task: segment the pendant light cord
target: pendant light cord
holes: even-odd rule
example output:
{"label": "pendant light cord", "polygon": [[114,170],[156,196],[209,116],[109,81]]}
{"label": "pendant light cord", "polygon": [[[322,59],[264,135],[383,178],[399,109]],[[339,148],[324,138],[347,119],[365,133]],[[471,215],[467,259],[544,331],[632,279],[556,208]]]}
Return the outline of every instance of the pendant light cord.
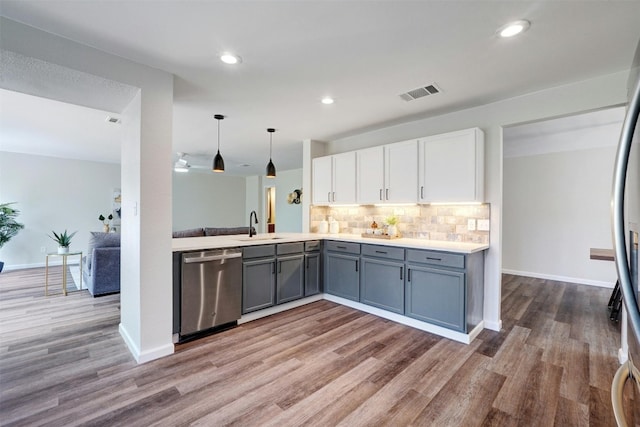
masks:
{"label": "pendant light cord", "polygon": [[217,122],[218,122],[217,131],[217,140],[218,144],[217,148],[218,154],[219,152],[220,134],[220,120],[218,117]]}
{"label": "pendant light cord", "polygon": [[270,161],[272,158],[272,137],[273,133],[271,131],[270,133]]}

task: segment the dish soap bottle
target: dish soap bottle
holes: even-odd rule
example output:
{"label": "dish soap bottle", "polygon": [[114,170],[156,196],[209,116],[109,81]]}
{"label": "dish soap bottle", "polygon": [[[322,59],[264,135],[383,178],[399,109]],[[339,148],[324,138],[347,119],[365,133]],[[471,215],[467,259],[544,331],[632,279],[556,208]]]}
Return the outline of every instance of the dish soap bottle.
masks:
{"label": "dish soap bottle", "polygon": [[330,217],[329,220],[329,233],[332,234],[338,234],[339,232],[339,223],[332,217]]}
{"label": "dish soap bottle", "polygon": [[327,221],[328,220],[322,219],[324,220],[321,220],[318,226],[318,233],[323,234],[327,234],[329,230],[329,225]]}

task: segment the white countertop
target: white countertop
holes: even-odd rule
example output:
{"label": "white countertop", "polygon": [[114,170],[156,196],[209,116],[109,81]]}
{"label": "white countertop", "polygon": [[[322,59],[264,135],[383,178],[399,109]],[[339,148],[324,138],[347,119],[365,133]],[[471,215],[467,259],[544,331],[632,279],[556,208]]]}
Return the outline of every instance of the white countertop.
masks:
{"label": "white countertop", "polygon": [[272,233],[270,234],[259,234],[249,238],[247,234],[239,235],[183,238],[173,238],[172,248],[174,252],[238,247],[317,240],[335,240],[347,242],[371,244],[397,247],[443,251],[468,254],[485,250],[489,248],[488,244],[467,243],[421,239],[402,238],[390,240],[371,238],[366,238],[353,234],[329,234],[307,233]]}

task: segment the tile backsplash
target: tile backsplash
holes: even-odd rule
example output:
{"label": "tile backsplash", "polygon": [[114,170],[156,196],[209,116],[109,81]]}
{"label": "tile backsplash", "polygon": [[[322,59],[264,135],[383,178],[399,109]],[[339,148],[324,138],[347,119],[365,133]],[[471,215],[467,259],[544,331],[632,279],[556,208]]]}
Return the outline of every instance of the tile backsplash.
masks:
{"label": "tile backsplash", "polygon": [[381,228],[386,218],[392,215],[396,216],[398,220],[398,230],[402,237],[487,244],[489,243],[489,231],[468,230],[468,220],[490,219],[490,204],[480,205],[427,205],[405,206],[352,206],[348,207],[330,206],[313,206],[310,210],[310,227],[312,232],[317,232],[320,221],[332,217],[340,223],[340,233],[359,234],[366,232],[374,220]]}

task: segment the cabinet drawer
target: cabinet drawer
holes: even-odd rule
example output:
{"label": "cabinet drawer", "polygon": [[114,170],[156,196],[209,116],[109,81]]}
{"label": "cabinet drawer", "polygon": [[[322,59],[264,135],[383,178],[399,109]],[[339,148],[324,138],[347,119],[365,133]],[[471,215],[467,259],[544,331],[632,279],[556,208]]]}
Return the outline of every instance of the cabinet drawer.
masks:
{"label": "cabinet drawer", "polygon": [[376,257],[380,258],[397,260],[404,261],[404,249],[395,247],[372,245],[362,245],[362,254],[368,256]]}
{"label": "cabinet drawer", "polygon": [[257,258],[274,256],[276,252],[276,245],[260,245],[258,246],[251,246],[243,248],[243,259]]}
{"label": "cabinet drawer", "polygon": [[319,251],[320,249],[320,241],[316,241],[309,241],[305,242],[305,248],[304,248],[306,252]]}
{"label": "cabinet drawer", "polygon": [[356,254],[360,254],[360,244],[356,243],[352,243],[333,241],[326,241],[326,249],[329,251],[345,253]]}
{"label": "cabinet drawer", "polygon": [[460,254],[455,254],[446,252],[414,250],[409,249],[407,252],[407,261],[439,266],[463,269],[465,266],[465,256]]}
{"label": "cabinet drawer", "polygon": [[298,253],[302,253],[304,250],[304,242],[295,242],[293,243],[283,243],[277,245],[277,254],[282,255]]}

